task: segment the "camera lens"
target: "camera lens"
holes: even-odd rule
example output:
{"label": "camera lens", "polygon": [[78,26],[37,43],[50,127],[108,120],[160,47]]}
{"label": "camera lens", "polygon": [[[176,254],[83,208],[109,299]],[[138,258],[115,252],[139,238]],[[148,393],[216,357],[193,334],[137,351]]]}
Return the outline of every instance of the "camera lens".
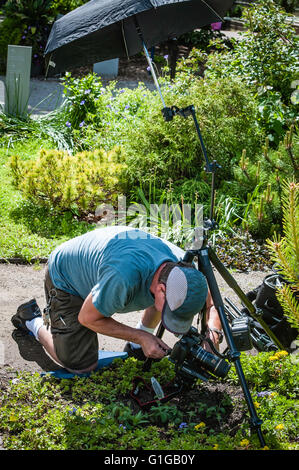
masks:
{"label": "camera lens", "polygon": [[192,353],[194,360],[198,365],[216,375],[219,377],[224,378],[227,374],[231,366],[223,359],[219,358],[215,355],[210,353],[202,348],[201,346],[197,346],[197,347],[192,349]]}

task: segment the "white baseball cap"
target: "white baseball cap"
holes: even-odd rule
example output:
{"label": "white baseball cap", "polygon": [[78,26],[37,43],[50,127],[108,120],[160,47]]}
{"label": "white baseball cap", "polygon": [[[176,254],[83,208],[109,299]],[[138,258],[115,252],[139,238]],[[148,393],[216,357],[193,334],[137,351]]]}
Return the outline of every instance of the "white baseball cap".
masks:
{"label": "white baseball cap", "polygon": [[181,267],[175,266],[170,272],[166,282],[166,297],[162,312],[162,323],[166,329],[175,334],[184,334],[188,332],[192,324],[193,319],[196,314],[201,311],[206,301],[208,290],[207,282],[205,277],[198,269],[187,267]]}

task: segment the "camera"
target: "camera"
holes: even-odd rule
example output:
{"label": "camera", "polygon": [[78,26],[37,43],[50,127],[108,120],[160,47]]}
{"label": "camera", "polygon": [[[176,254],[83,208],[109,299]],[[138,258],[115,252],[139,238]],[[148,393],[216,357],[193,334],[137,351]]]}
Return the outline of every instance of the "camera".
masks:
{"label": "camera", "polygon": [[252,320],[248,317],[243,315],[238,318],[234,318],[231,324],[231,329],[236,348],[240,351],[246,351],[252,349],[251,330]]}
{"label": "camera", "polygon": [[217,377],[224,378],[227,374],[231,366],[226,360],[222,358],[220,353],[213,354],[205,350],[201,345],[206,338],[198,332],[196,328],[191,327],[187,334],[184,335],[174,346],[169,357],[169,358],[175,365],[176,376],[181,380],[190,383],[194,382],[198,379],[207,381],[210,378]]}

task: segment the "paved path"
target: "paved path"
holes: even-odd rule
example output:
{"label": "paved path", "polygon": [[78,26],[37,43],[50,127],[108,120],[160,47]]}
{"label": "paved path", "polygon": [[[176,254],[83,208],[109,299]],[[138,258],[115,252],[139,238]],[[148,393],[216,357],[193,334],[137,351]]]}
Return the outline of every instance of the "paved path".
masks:
{"label": "paved path", "polygon": [[[54,110],[62,104],[63,100],[63,83],[58,79],[40,79],[32,78],[30,82],[30,93],[28,107],[29,113],[32,113],[33,116],[38,115],[44,115]],[[117,80],[117,88],[134,88],[138,86],[139,81]],[[5,99],[5,76],[0,76],[0,106],[4,107]],[[155,88],[153,83],[149,81],[145,85],[152,90]],[[102,80],[104,86],[110,83],[106,80]]]}

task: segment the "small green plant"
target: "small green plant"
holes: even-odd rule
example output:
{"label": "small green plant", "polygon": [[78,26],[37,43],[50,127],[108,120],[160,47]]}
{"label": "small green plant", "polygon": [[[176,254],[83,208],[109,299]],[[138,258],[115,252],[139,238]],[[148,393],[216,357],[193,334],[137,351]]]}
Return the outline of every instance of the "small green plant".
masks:
{"label": "small green plant", "polygon": [[30,141],[34,142],[37,140],[52,141],[52,146],[60,150],[73,151],[74,144],[72,135],[67,127],[65,127],[65,116],[64,109],[59,108],[56,110],[51,112],[44,116],[40,116],[33,119],[29,114],[22,118],[7,115],[0,110],[0,145],[10,149],[22,142],[25,147],[30,145]]}
{"label": "small green plant", "polygon": [[111,92],[116,83],[113,83],[106,88],[103,87],[101,79],[94,73],[88,74],[81,78],[73,77],[70,72],[66,72],[65,76],[62,79],[64,86],[65,103],[64,104],[66,110],[67,116],[66,126],[72,129],[81,129],[91,124],[97,124],[99,127],[104,109],[111,98]]}
{"label": "small green plant", "polygon": [[182,422],[183,414],[178,410],[176,406],[169,404],[164,404],[158,403],[154,406],[152,406],[148,414],[151,421],[155,423],[165,425],[169,422],[178,423]]}
{"label": "small green plant", "polygon": [[[282,181],[286,178],[297,178],[299,165],[297,154],[299,142],[296,128],[292,126],[285,136],[276,150],[270,148],[269,139],[266,140],[261,152],[255,158],[249,157],[245,149],[244,149],[238,165],[234,169],[234,180],[231,184],[231,192],[237,194],[240,200],[244,199],[244,195],[247,195],[247,201],[244,201],[246,207],[239,212],[242,218],[242,228],[249,231],[254,238],[264,240],[269,237],[273,237],[275,232],[280,233],[282,230]],[[243,196],[239,193],[241,187]]]}

